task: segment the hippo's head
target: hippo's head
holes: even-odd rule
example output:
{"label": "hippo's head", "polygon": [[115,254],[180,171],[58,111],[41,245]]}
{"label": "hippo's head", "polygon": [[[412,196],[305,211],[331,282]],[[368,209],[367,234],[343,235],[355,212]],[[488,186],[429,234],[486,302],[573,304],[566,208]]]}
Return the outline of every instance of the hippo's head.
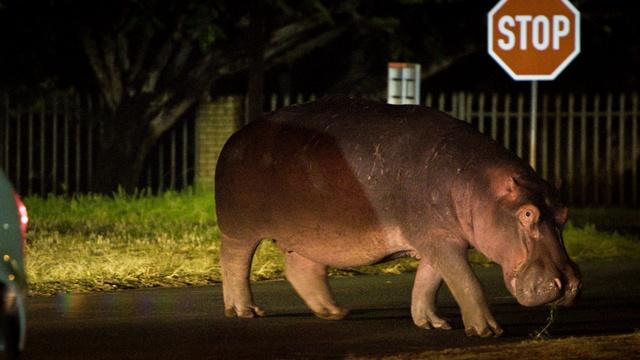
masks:
{"label": "hippo's head", "polygon": [[525,306],[535,306],[543,304],[572,305],[581,287],[580,275],[577,265],[569,258],[563,243],[562,228],[567,221],[568,209],[558,201],[557,191],[545,182],[531,177],[506,175],[493,173],[488,180],[489,193],[481,205],[475,207],[473,216],[474,238],[473,244],[484,254],[501,265],[506,287],[519,303]]}

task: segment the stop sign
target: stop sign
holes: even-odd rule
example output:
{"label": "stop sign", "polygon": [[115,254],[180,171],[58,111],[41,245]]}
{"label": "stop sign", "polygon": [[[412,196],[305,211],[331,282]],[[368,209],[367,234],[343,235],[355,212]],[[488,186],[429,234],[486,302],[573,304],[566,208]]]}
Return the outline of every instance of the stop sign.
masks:
{"label": "stop sign", "polygon": [[567,0],[502,0],[488,13],[488,53],[516,80],[552,80],[580,53],[580,15],[576,8]]}

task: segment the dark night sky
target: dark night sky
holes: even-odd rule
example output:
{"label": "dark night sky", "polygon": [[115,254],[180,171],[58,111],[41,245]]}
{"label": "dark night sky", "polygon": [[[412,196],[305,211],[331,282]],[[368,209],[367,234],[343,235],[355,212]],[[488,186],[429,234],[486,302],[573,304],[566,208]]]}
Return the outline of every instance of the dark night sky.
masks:
{"label": "dark night sky", "polygon": [[[382,92],[386,85],[386,65],[388,61],[402,60],[421,63],[424,68],[429,66],[435,54],[450,53],[463,46],[473,44],[477,49],[444,71],[423,82],[423,91],[455,90],[528,91],[528,82],[514,82],[486,53],[486,14],[496,4],[496,0],[451,0],[446,1],[430,1],[426,6],[410,8],[417,14],[409,14],[387,7],[394,2],[362,2],[361,13],[374,16],[395,16],[403,21],[400,26],[403,30],[364,45],[367,40],[355,35],[360,30],[356,27],[328,46],[318,49],[291,64],[277,66],[266,73],[266,92],[283,91],[314,93],[341,92]],[[582,13],[582,52],[555,81],[540,83],[540,91],[574,91],[578,92],[635,91],[640,87],[640,32],[637,17],[640,12],[638,0],[575,0],[574,3]],[[2,26],[0,40],[3,44],[4,52],[0,61],[0,87],[8,88],[41,86],[53,75],[57,87],[74,85],[84,89],[94,86],[93,75],[71,28],[62,24],[70,14],[36,13],[27,21],[1,13]],[[246,85],[246,78],[242,74],[217,82],[219,92],[243,92]],[[347,78],[348,67],[353,65],[355,56],[366,57],[357,66],[366,79],[355,78],[340,86],[335,85]],[[68,41],[57,40],[52,48],[45,46],[51,38],[49,29],[65,29],[58,35]],[[408,57],[390,54],[397,44],[410,48]],[[357,54],[356,49],[364,46],[370,47]],[[405,34],[412,34],[408,40]]]}
{"label": "dark night sky", "polygon": [[[553,81],[541,81],[539,87],[543,92],[567,91],[583,92],[632,91],[640,90],[640,27],[636,19],[640,12],[640,2],[633,0],[621,0],[599,1],[573,1],[581,12],[581,52],[565,70]],[[461,59],[454,65],[423,83],[423,91],[460,90],[516,91],[527,92],[530,86],[528,81],[514,81],[486,52],[486,14],[498,1],[489,1],[478,1],[479,5],[470,14],[466,8],[453,9],[464,13],[475,22],[464,28],[464,32],[477,33],[472,39],[477,41],[478,50]],[[318,77],[317,72],[326,72],[331,68],[336,74],[345,64],[344,57],[330,55],[346,51],[350,45],[345,39],[344,43],[317,52],[295,64],[289,69],[280,69],[292,73],[292,88],[308,91],[331,87],[330,82],[336,80],[329,77]],[[386,58],[377,61],[377,69],[371,71],[370,76],[378,78],[378,86],[386,85]],[[402,60],[421,63],[424,68],[429,65],[431,58],[417,56]],[[277,74],[270,72],[272,80],[277,78]],[[277,84],[274,80],[270,85],[277,89]],[[455,16],[448,12],[447,17]],[[311,72],[307,69],[317,69]]]}

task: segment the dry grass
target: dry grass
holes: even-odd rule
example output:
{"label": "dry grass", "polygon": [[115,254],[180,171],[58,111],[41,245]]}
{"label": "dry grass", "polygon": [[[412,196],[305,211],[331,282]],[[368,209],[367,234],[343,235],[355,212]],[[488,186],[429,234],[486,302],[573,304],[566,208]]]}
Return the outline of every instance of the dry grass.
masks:
{"label": "dry grass", "polygon": [[[640,331],[632,334],[624,335],[593,337],[572,337],[561,339],[538,341],[527,341],[511,344],[449,349],[440,351],[430,351],[418,353],[411,353],[382,357],[366,357],[366,359],[374,358],[390,360],[423,359],[472,360],[486,360],[509,359],[527,360],[552,359],[636,359],[640,358]],[[349,357],[349,359],[365,359],[364,357]]]}

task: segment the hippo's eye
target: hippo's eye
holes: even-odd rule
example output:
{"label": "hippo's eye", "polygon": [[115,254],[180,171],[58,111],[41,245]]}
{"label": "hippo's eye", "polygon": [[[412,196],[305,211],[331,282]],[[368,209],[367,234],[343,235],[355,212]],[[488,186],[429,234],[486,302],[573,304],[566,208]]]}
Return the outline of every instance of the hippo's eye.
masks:
{"label": "hippo's eye", "polygon": [[533,225],[538,222],[540,215],[539,209],[532,204],[524,204],[519,208],[517,212],[517,216],[521,224],[525,226],[525,227],[529,227]]}

